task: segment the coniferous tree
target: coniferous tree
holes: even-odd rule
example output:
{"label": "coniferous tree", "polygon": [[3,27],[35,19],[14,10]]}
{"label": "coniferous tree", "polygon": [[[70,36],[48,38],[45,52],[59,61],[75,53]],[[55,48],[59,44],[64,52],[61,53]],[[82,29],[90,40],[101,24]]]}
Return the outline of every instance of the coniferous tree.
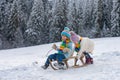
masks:
{"label": "coniferous tree", "polygon": [[86,1],[85,4],[83,8],[84,8],[83,13],[83,26],[84,32],[83,30],[84,36],[92,37],[94,35],[90,35],[93,34],[94,31],[93,30],[95,25],[93,24],[95,24],[95,20],[96,16],[95,18],[96,14],[96,10],[95,12],[96,8],[95,1],[94,0],[90,1],[92,0],[84,0]]}
{"label": "coniferous tree", "polygon": [[41,0],[35,0],[34,3],[31,14],[29,20],[27,24],[27,29],[25,33],[26,37],[25,39],[25,43],[28,45],[36,45],[40,44],[42,40],[40,39],[44,37],[43,36],[42,28],[44,28],[44,12],[43,1]]}
{"label": "coniferous tree", "polygon": [[25,38],[27,36],[24,36],[24,33],[27,27],[27,23],[29,19],[31,11],[32,11],[33,4],[34,2],[33,1],[35,0],[18,0],[18,4],[17,2],[18,8],[18,12],[20,20],[19,26],[21,27],[22,34]]}
{"label": "coniferous tree", "polygon": [[98,7],[97,12],[96,25],[95,24],[96,30],[95,37],[101,37],[101,32],[103,28],[104,24],[103,13],[103,1],[102,0],[98,0]]}
{"label": "coniferous tree", "polygon": [[77,25],[76,28],[77,26],[77,31],[80,36],[84,36],[83,21],[83,9],[81,3],[81,1],[78,5],[76,18]]}
{"label": "coniferous tree", "polygon": [[52,21],[50,27],[50,35],[49,39],[50,37],[50,42],[56,41],[60,41],[61,39],[61,33],[64,28],[67,24],[67,14],[68,8],[67,10],[68,6],[67,8],[68,4],[68,0],[55,0],[55,1],[52,14]]}
{"label": "coniferous tree", "polygon": [[42,33],[43,37],[41,38],[42,42],[41,41],[42,44],[47,43],[49,43],[49,26],[50,28],[49,23],[50,15],[49,17],[50,13],[49,2],[48,0],[43,0],[43,4],[44,12],[44,17],[43,21],[44,19],[43,24],[44,28],[42,28]]}
{"label": "coniferous tree", "polygon": [[111,18],[111,14],[110,14],[112,10],[112,0],[106,0],[104,1],[103,2],[103,21],[104,23],[103,28],[101,32],[101,37],[104,37],[111,36],[111,33],[110,35],[111,31],[111,20],[110,22]]}
{"label": "coniferous tree", "polygon": [[8,19],[9,16],[11,12],[12,3],[9,3],[9,1],[2,0],[0,4],[0,33],[4,36],[6,36],[8,34],[6,30],[8,29],[7,25],[9,20]]}
{"label": "coniferous tree", "polygon": [[97,8],[98,3],[97,5],[98,0],[92,0],[91,3],[91,13],[90,11],[91,15],[91,21],[90,19],[91,26],[90,24],[91,27],[89,31],[89,36],[87,37],[92,37],[92,39],[95,35],[93,34],[96,34],[96,26],[95,28],[96,24],[96,19],[97,21],[96,17],[97,19],[97,10],[98,6]]}
{"label": "coniferous tree", "polygon": [[83,15],[83,11],[81,3],[79,0],[75,1],[77,0],[73,0],[69,5],[68,17],[68,21],[67,24],[71,29],[72,30],[74,31],[82,36],[83,36],[83,21],[82,23]]}
{"label": "coniferous tree", "polygon": [[120,0],[113,0],[113,9],[111,15],[112,15],[111,24],[112,25],[111,32],[112,36],[120,36]]}
{"label": "coniferous tree", "polygon": [[7,37],[5,37],[9,35],[9,33],[7,33],[8,29],[8,25],[9,19],[8,19],[11,13],[12,3],[13,5],[14,0],[9,0],[11,1],[7,0],[9,1],[5,0],[1,0],[3,1],[0,1],[0,33],[1,35],[0,36],[1,40],[2,44],[1,42],[1,47],[2,49],[7,48],[11,48],[11,46],[9,42],[8,41]]}
{"label": "coniferous tree", "polygon": [[21,29],[22,28],[18,25],[20,24],[20,20],[18,12],[17,2],[16,0],[13,4],[12,8],[11,9],[11,13],[8,19],[9,19],[7,27],[8,29],[6,31],[8,34],[6,37],[9,42],[10,43],[12,47],[18,47],[23,46],[23,37]]}
{"label": "coniferous tree", "polygon": [[72,29],[70,30],[74,30],[77,34],[78,32],[78,27],[77,23],[78,25],[77,20],[77,16],[78,18],[77,13],[77,6],[75,5],[77,5],[75,0],[73,0],[69,5],[68,17],[67,15],[68,19],[67,25]]}

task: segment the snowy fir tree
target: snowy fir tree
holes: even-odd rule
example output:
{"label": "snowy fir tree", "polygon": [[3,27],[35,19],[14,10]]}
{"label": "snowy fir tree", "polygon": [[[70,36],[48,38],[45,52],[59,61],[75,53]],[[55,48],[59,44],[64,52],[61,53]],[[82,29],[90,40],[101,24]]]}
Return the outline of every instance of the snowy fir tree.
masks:
{"label": "snowy fir tree", "polygon": [[112,36],[120,36],[120,0],[113,0],[113,9],[111,15],[112,15],[111,24],[112,25],[111,32]]}
{"label": "snowy fir tree", "polygon": [[2,46],[3,44],[2,48],[6,48],[15,47],[19,44],[14,43],[16,42],[15,37],[16,36],[15,33],[18,26],[18,19],[17,10],[17,6],[16,1],[10,0],[11,1],[5,0],[7,1],[2,1],[1,4],[1,16],[2,16],[1,20],[1,24],[0,28],[1,26],[0,32],[2,36],[2,42],[3,42]]}
{"label": "snowy fir tree", "polygon": [[[8,19],[9,19],[6,31],[6,35],[7,34],[9,35],[6,36],[8,41],[10,42],[13,47],[22,46],[23,44],[22,45],[23,41],[23,36],[20,30],[20,25],[19,27],[20,20],[19,15],[17,9],[17,3],[16,2],[18,1],[15,1],[11,9],[11,13]],[[9,33],[10,34],[8,34],[8,33]]]}
{"label": "snowy fir tree", "polygon": [[112,0],[105,0],[103,6],[104,7],[103,10],[103,17],[104,21],[103,19],[104,23],[104,24],[101,35],[104,37],[108,37],[111,36],[111,16],[112,6],[110,5],[113,5]]}
{"label": "snowy fir tree", "polygon": [[[83,4],[83,20],[82,18],[83,24],[83,28],[84,32],[83,30],[84,36],[87,36],[92,37],[92,34],[91,36],[92,32],[95,22],[95,18],[96,14],[95,11],[96,13],[95,9],[96,11],[96,6],[94,2],[94,0],[90,1],[92,0],[84,0],[86,1],[84,6]],[[86,35],[86,33],[87,33],[87,34]]]}
{"label": "snowy fir tree", "polygon": [[82,23],[83,15],[83,9],[80,1],[78,0],[72,0],[71,3],[69,3],[68,13],[67,18],[68,16],[67,26],[69,26],[71,30],[73,30],[74,31],[82,36],[83,36],[83,21]]}
{"label": "snowy fir tree", "polygon": [[81,2],[78,2],[77,5],[77,10],[76,19],[76,23],[77,23],[75,27],[77,27],[76,30],[77,33],[81,36],[86,36],[84,35],[83,22],[83,10]]}
{"label": "snowy fir tree", "polygon": [[43,1],[41,0],[35,0],[33,6],[32,11],[30,15],[31,15],[27,24],[27,29],[25,33],[26,36],[25,41],[28,45],[35,45],[40,44],[42,38],[44,37],[42,33],[42,28],[44,28],[44,12]]}
{"label": "snowy fir tree", "polygon": [[75,0],[74,0],[70,3],[69,4],[69,11],[67,12],[69,12],[67,17],[68,17],[67,27],[68,26],[70,26],[71,30],[73,30],[77,33],[78,33],[78,29],[79,25],[76,24],[78,24],[77,21],[77,16],[78,18],[77,13],[77,5]]}
{"label": "snowy fir tree", "polygon": [[28,20],[29,20],[30,14],[32,10],[33,5],[34,1],[33,3],[34,0],[18,0],[17,6],[18,4],[18,10],[17,8],[19,16],[19,17],[21,21],[20,20],[19,26],[21,26],[22,33],[25,38],[24,33],[26,29]]}
{"label": "snowy fir tree", "polygon": [[103,15],[103,1],[102,0],[98,0],[98,4],[97,13],[96,24],[95,28],[96,26],[96,30],[95,37],[101,37],[101,32],[103,28],[104,24]]}
{"label": "snowy fir tree", "polygon": [[44,15],[44,19],[43,24],[44,28],[42,28],[42,32],[43,38],[42,36],[41,41],[42,39],[41,44],[48,43],[49,41],[49,26],[50,28],[49,23],[50,15],[49,17],[50,13],[50,8],[49,1],[47,0],[41,0],[43,1]]}
{"label": "snowy fir tree", "polygon": [[61,33],[64,28],[67,24],[67,13],[68,9],[67,8],[68,4],[68,0],[54,0],[55,3],[54,3],[52,15],[52,21],[50,27],[50,39],[49,37],[50,41],[51,42],[56,41],[60,41],[61,39]]}

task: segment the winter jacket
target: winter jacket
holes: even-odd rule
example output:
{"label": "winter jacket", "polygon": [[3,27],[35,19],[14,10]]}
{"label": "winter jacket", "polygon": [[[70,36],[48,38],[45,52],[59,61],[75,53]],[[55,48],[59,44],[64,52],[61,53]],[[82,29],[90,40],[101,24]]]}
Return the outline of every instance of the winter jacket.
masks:
{"label": "winter jacket", "polygon": [[65,57],[68,58],[72,55],[73,51],[73,44],[70,40],[69,44],[68,42],[66,47],[63,48],[68,48],[69,50],[69,52],[65,52],[67,53],[63,52],[63,50],[59,50],[61,49],[57,47],[58,54],[64,54]]}

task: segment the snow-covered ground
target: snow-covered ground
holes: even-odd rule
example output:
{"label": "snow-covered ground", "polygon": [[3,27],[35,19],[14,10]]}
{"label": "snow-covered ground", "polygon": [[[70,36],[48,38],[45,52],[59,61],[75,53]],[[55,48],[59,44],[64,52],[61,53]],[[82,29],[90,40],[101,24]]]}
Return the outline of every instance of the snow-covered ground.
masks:
{"label": "snow-covered ground", "polygon": [[[113,38],[103,38],[93,39],[93,40],[95,43],[95,47],[94,54],[92,55],[94,59],[94,63],[95,64],[80,68],[70,68],[66,70],[59,70],[55,71],[50,68],[50,67],[46,70],[44,70],[39,66],[43,65],[47,57],[46,58],[46,54],[51,48],[52,44],[41,45],[32,47],[22,48],[17,49],[1,50],[0,53],[0,80],[120,80],[120,37],[117,37]],[[37,61],[40,63],[37,65],[33,65],[34,60],[35,61]],[[54,53],[56,51],[52,50],[50,54]],[[71,61],[73,60],[69,61],[69,64],[73,62]],[[56,44],[59,45],[59,43]]]}

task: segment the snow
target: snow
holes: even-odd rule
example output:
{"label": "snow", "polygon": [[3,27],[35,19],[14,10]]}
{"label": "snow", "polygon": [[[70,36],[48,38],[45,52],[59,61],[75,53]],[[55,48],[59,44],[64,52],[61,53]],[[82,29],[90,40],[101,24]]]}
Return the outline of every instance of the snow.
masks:
{"label": "snow", "polygon": [[[92,55],[94,59],[94,64],[81,68],[70,68],[66,70],[60,70],[54,71],[50,66],[47,70],[43,70],[41,67],[41,65],[43,65],[47,57],[46,56],[47,52],[50,50],[53,43],[49,44],[42,45],[30,47],[24,48],[13,49],[5,50],[1,50],[0,53],[0,80],[120,80],[120,60],[119,62],[120,56],[120,37],[115,37],[113,38],[102,38],[92,39],[95,43],[95,49],[93,55]],[[32,63],[36,61],[40,62],[38,64],[38,65]],[[50,53],[51,54],[55,52],[53,49]],[[72,60],[68,62],[71,63],[72,66]],[[59,43],[55,43],[58,45],[59,45]]]}

